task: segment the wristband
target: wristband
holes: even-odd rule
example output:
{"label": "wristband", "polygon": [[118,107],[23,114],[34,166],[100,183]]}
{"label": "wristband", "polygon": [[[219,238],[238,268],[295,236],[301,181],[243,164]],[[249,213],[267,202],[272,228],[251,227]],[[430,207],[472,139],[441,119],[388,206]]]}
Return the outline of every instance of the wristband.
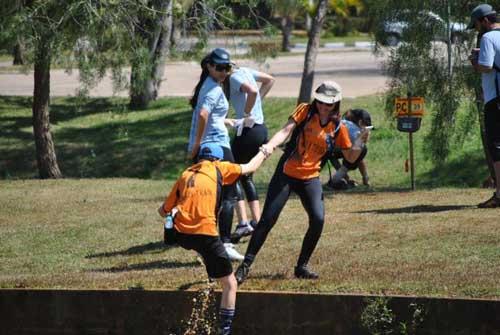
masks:
{"label": "wristband", "polygon": [[266,160],[271,154],[265,147],[261,146],[259,149],[259,150],[265,157]]}

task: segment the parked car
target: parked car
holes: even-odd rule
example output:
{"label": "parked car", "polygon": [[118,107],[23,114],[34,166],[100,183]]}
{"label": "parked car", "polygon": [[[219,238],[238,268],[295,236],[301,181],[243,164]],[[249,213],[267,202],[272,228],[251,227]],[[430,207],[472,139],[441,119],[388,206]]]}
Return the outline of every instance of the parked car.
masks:
{"label": "parked car", "polygon": [[[378,42],[383,45],[392,46],[397,46],[400,42],[405,40],[405,35],[412,32],[410,24],[414,24],[418,27],[419,31],[424,30],[433,36],[433,39],[446,42],[448,40],[446,30],[447,23],[438,15],[430,11],[428,12],[422,12],[417,15],[407,12],[403,12],[393,18],[387,20],[382,23],[382,28],[377,37]],[[455,22],[450,22],[451,38],[451,42],[455,43],[466,37],[467,32],[465,23]]]}

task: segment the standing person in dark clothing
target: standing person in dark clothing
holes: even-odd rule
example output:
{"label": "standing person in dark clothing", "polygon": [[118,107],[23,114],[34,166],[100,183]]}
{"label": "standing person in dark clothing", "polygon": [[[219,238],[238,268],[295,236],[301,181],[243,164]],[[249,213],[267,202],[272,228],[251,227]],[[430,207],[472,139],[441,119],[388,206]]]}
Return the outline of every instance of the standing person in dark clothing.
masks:
{"label": "standing person in dark clothing", "polygon": [[470,59],[475,70],[482,73],[482,84],[484,100],[485,104],[484,109],[484,119],[487,144],[493,163],[495,173],[496,191],[491,198],[479,204],[479,208],[500,208],[500,83],[500,25],[497,21],[496,11],[489,4],[481,4],[473,9],[471,16],[471,20],[468,26],[469,29],[475,28],[482,35],[479,49],[474,49]]}
{"label": "standing person in dark clothing", "polygon": [[[268,141],[268,131],[264,121],[264,116],[262,104],[262,100],[267,94],[274,84],[274,78],[268,74],[244,67],[236,67],[226,79],[224,83],[225,91],[227,97],[235,110],[237,120],[234,120],[233,126],[237,127],[236,135],[233,140],[231,148],[236,163],[247,163],[258,151],[260,146]],[[241,176],[237,186],[239,202],[238,200],[237,208],[241,219],[232,237],[234,242],[238,240],[243,236],[250,235],[253,231],[256,224],[259,220],[261,214],[258,194],[252,178],[252,174]],[[246,196],[252,216],[252,222],[247,219],[243,190]],[[260,89],[258,83],[261,83]]]}
{"label": "standing person in dark clothing", "polygon": [[[325,154],[335,146],[341,148],[346,159],[352,162],[357,159],[361,151],[360,146],[352,146],[346,127],[339,122],[340,103],[342,98],[341,87],[336,82],[330,81],[321,84],[314,93],[314,101],[310,104],[299,104],[284,127],[275,134],[267,145],[274,149],[291,137],[279,162],[270,183],[262,215],[249,243],[243,263],[237,268],[236,275],[237,283],[242,283],[247,277],[251,266],[256,256],[276,222],[292,191],[298,195],[309,217],[309,226],[303,241],[301,250],[294,273],[297,278],[312,279],[318,278],[318,274],[308,269],[308,262],[318,242],[322,232],[324,221],[324,208],[322,187],[319,177],[321,161]],[[357,142],[366,141],[366,134],[362,133]]]}

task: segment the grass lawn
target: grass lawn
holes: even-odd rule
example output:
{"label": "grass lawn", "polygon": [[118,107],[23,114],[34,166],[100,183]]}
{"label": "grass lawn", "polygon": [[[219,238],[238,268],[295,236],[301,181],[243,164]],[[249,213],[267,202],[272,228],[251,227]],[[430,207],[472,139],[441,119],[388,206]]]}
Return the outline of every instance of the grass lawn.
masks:
{"label": "grass lawn", "polygon": [[[479,210],[473,205],[489,195],[488,191],[476,189],[441,189],[412,192],[369,192],[326,194],[326,223],[322,237],[310,265],[322,275],[318,282],[293,279],[293,270],[306,227],[307,218],[298,198],[291,198],[256,261],[249,278],[241,289],[337,293],[369,293],[409,295],[500,298],[500,227],[498,223],[498,210]],[[92,179],[0,181],[0,288],[92,288],[199,289],[207,282],[204,267],[197,262],[195,253],[179,248],[165,248],[162,243],[162,222],[155,212],[169,188],[162,180],[120,179]],[[242,253],[246,248],[246,242],[236,246]]]}
{"label": "grass lawn", "polygon": [[[32,98],[0,96],[0,287],[89,288],[126,288],[131,287],[188,289],[204,285],[206,274],[193,253],[177,248],[165,248],[162,243],[162,225],[156,210],[178,174],[186,166],[185,153],[191,113],[184,98],[161,99],[145,111],[128,111],[125,99],[95,99],[59,98],[51,100],[51,121],[59,164],[67,179],[42,181],[37,179],[30,106]],[[375,127],[369,145],[368,162],[372,188],[359,187],[349,192],[325,194],[326,223],[323,235],[310,265],[321,274],[321,280],[312,282],[292,279],[292,271],[306,227],[307,218],[297,198],[291,198],[258,258],[244,289],[288,290],[331,293],[338,292],[500,298],[500,232],[498,210],[478,210],[473,206],[490,195],[492,191],[478,189],[487,172],[483,160],[477,124],[463,112],[457,117],[471,128],[466,140],[454,139],[450,159],[438,168],[425,158],[425,135],[430,131],[429,116],[425,116],[422,128],[415,136],[416,176],[418,192],[408,192],[409,176],[404,171],[404,162],[408,155],[407,135],[396,130],[394,121],[384,117],[381,97],[371,96],[343,102],[342,108],[363,107],[371,111]],[[295,99],[265,99],[266,118],[271,135],[283,124],[293,109]],[[279,156],[275,154],[254,177],[263,194]],[[242,253],[247,247],[243,244],[237,247]],[[324,171],[321,180],[326,181],[328,173]],[[352,172],[353,179],[359,179],[358,172]]]}

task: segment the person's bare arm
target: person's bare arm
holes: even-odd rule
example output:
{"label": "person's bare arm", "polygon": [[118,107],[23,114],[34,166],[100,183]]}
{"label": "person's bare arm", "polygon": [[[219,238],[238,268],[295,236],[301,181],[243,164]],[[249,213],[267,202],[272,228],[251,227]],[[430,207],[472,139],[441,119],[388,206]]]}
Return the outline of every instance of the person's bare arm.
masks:
{"label": "person's bare arm", "polygon": [[248,83],[244,82],[240,87],[240,91],[247,94],[246,102],[244,111],[245,115],[245,116],[250,115],[251,112],[255,104],[257,96],[257,89]]}
{"label": "person's bare arm", "polygon": [[267,159],[272,153],[273,150],[268,145],[264,144],[259,150],[259,152],[251,159],[249,163],[243,164],[241,166],[242,173],[243,175],[250,174],[254,172],[262,165],[263,161]]}
{"label": "person's bare arm", "polygon": [[191,153],[191,157],[193,160],[196,156],[198,152],[203,134],[208,120],[208,115],[209,115],[208,111],[204,108],[202,108],[199,113],[198,126],[194,144]]}
{"label": "person's bare arm", "polygon": [[287,123],[275,134],[267,144],[268,146],[274,150],[275,148],[285,142],[290,136],[294,129],[295,129],[296,125],[295,121],[293,119],[289,119]]}
{"label": "person's bare arm", "polygon": [[259,72],[258,71],[258,75],[256,81],[261,82],[262,84],[260,88],[259,92],[261,99],[263,99],[271,89],[275,82],[275,78],[267,73]]}

